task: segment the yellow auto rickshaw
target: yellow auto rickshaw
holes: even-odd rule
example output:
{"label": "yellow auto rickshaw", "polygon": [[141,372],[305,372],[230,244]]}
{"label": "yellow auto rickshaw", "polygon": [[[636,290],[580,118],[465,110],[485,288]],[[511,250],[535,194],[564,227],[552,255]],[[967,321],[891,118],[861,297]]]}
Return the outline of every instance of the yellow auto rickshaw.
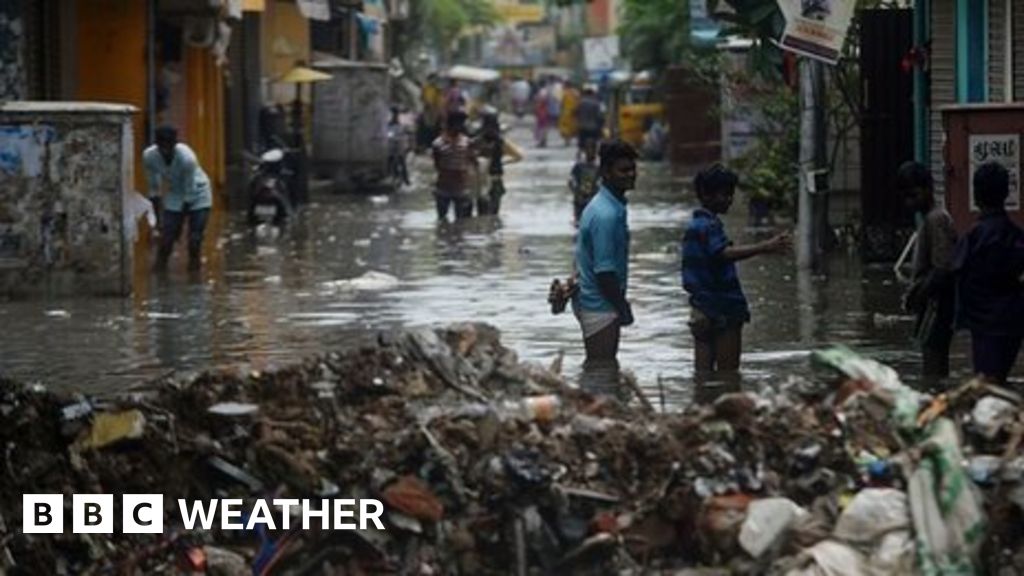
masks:
{"label": "yellow auto rickshaw", "polygon": [[656,98],[650,73],[646,72],[635,74],[623,71],[611,73],[608,109],[609,127],[611,133],[638,148],[642,146],[645,133],[650,122],[657,120],[665,121],[665,105]]}

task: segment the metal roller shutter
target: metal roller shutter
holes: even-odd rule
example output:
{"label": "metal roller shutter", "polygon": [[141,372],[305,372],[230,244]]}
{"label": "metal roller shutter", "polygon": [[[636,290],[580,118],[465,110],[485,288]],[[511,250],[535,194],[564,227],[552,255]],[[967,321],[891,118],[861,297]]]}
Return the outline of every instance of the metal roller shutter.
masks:
{"label": "metal roller shutter", "polygon": [[930,79],[930,118],[929,122],[930,162],[936,187],[936,192],[940,194],[944,193],[944,175],[943,152],[944,132],[941,113],[937,110],[941,105],[955,103],[955,0],[937,0],[931,3],[931,36]]}

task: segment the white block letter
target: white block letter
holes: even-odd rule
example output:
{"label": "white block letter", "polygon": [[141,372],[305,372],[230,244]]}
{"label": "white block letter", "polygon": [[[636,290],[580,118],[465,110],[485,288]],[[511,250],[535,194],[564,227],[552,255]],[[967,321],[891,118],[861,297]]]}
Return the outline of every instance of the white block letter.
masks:
{"label": "white block letter", "polygon": [[163,506],[164,500],[162,494],[124,494],[122,500],[122,532],[126,534],[161,534],[163,530]]}
{"label": "white block letter", "polygon": [[351,509],[346,510],[342,507],[355,507],[355,499],[338,499],[334,501],[334,529],[339,530],[352,530],[356,529],[356,523],[342,523],[341,518],[355,518],[355,510]]}
{"label": "white block letter", "polygon": [[22,529],[25,534],[63,534],[63,516],[64,508],[62,494],[23,494],[23,524]]}
{"label": "white block letter", "polygon": [[206,530],[211,530],[217,509],[218,500],[211,500],[208,510],[202,501],[195,502],[191,512],[188,508],[184,499],[179,499],[178,502],[182,518],[182,522],[186,530],[195,530],[196,519],[199,518],[201,529]]}
{"label": "white block letter", "polygon": [[[242,513],[241,508],[244,502],[240,499],[224,499],[222,503],[222,519],[221,526],[222,530],[242,530],[244,527],[240,520]],[[239,520],[236,524],[230,521],[237,517]]]}
{"label": "white block letter", "polygon": [[73,494],[72,521],[73,533],[108,534],[113,534],[113,524],[114,507],[112,494]]}
{"label": "white block letter", "polygon": [[[367,529],[367,520],[372,520],[378,530],[385,530],[385,529],[380,519],[384,511],[383,503],[375,499],[360,499],[360,529],[363,530]],[[373,511],[369,511],[372,507]]]}

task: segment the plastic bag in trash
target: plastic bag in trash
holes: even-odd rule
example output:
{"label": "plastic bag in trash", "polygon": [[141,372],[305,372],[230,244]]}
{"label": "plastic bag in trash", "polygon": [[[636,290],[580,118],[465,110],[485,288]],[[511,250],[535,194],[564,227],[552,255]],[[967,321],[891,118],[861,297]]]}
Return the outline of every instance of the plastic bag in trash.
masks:
{"label": "plastic bag in trash", "polygon": [[844,544],[831,540],[826,540],[802,552],[799,556],[799,566],[786,572],[786,576],[862,576],[870,573],[863,555],[856,550]]}
{"label": "plastic bag in trash", "polygon": [[961,465],[963,458],[956,426],[948,418],[940,418],[931,425],[929,436],[920,447],[924,457],[908,479],[908,494],[915,535],[918,542],[920,568],[927,574],[974,574],[978,555],[985,533],[985,519],[980,496]]}
{"label": "plastic bag in trash", "polygon": [[885,534],[878,545],[871,554],[870,562],[873,576],[900,576],[917,573],[916,567],[916,551],[913,538],[909,530],[899,530]]}
{"label": "plastic bag in trash", "polygon": [[911,523],[907,497],[902,491],[888,488],[869,488],[858,493],[840,516],[834,530],[834,535],[837,539],[854,544],[876,544],[888,532],[908,529]]}
{"label": "plastic bag in trash", "polygon": [[971,413],[972,420],[974,429],[985,438],[991,440],[995,438],[1003,427],[1013,419],[1016,412],[1016,406],[1009,401],[993,396],[986,396],[976,403]]}
{"label": "plastic bag in trash", "polygon": [[776,544],[794,522],[809,513],[790,500],[783,498],[768,498],[751,502],[747,510],[747,514],[740,531],[739,540],[740,544],[747,553],[756,558]]}

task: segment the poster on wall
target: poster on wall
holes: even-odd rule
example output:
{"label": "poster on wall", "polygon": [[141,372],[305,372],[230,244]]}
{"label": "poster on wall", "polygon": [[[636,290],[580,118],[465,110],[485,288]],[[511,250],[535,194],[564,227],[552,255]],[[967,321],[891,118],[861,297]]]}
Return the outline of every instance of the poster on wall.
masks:
{"label": "poster on wall", "polygon": [[[973,175],[977,168],[985,163],[993,161],[997,162],[1005,167],[1009,173],[1009,194],[1006,201],[1005,207],[1007,211],[1017,211],[1021,209],[1020,200],[1019,175],[1020,171],[1020,134],[971,134],[969,138],[969,174]],[[974,190],[973,177],[969,177],[969,204],[972,212],[979,212],[974,200]]]}
{"label": "poster on wall", "polygon": [[779,7],[785,19],[786,25],[779,44],[781,48],[834,65],[839,60],[854,11],[856,0],[778,0]]}

